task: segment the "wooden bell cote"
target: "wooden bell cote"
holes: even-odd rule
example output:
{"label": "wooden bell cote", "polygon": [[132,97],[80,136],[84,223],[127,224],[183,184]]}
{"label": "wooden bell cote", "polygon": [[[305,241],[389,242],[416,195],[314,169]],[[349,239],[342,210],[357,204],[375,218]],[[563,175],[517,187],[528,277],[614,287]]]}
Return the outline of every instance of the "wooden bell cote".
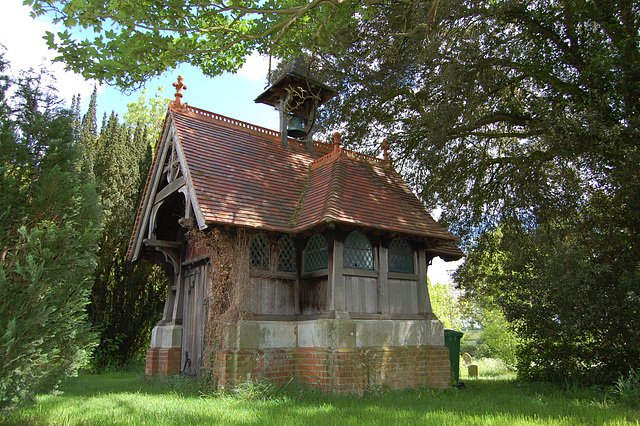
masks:
{"label": "wooden bell cote", "polygon": [[304,137],[298,137],[303,140],[310,132],[315,118],[315,114],[318,107],[336,95],[336,91],[318,80],[310,71],[304,58],[301,54],[297,59],[286,66],[281,75],[274,83],[255,99],[255,103],[263,103],[274,107],[280,111],[280,131],[284,145],[288,147],[287,134],[291,120],[298,124],[302,118]]}

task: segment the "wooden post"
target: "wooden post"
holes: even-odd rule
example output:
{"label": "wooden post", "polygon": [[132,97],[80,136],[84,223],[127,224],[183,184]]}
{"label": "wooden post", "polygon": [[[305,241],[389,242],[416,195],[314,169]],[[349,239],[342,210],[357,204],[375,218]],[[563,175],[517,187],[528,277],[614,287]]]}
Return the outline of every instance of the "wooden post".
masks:
{"label": "wooden post", "polygon": [[174,272],[170,278],[169,276],[169,284],[167,289],[167,293],[164,307],[162,321],[163,324],[168,324],[173,322],[174,304],[175,304],[176,294],[178,287],[178,283],[176,282],[178,278]]}
{"label": "wooden post", "polygon": [[181,324],[183,317],[184,283],[184,278],[181,270],[176,272],[177,285],[175,302],[174,304],[173,317],[172,319],[174,324]]}
{"label": "wooden post", "polygon": [[426,253],[424,249],[418,250],[418,281],[417,286],[418,308],[418,314],[428,314],[432,313],[432,309],[429,296],[427,282],[427,268]]}
{"label": "wooden post", "polygon": [[296,267],[296,278],[294,282],[294,315],[302,315],[302,308],[300,300],[300,294],[301,276],[303,267],[302,260],[303,246],[302,248],[301,244],[304,240],[297,239],[299,240],[294,240],[295,242],[296,253],[295,257]]}
{"label": "wooden post", "polygon": [[388,248],[384,246],[381,238],[378,251],[379,255],[379,259],[378,266],[379,264],[378,293],[378,313],[382,314],[386,314],[390,313],[389,298],[388,262]]}
{"label": "wooden post", "polygon": [[333,238],[330,239],[329,244],[330,249],[329,278],[329,288],[328,311],[346,311],[344,281],[343,270],[343,242],[338,238],[337,233],[334,233]]}

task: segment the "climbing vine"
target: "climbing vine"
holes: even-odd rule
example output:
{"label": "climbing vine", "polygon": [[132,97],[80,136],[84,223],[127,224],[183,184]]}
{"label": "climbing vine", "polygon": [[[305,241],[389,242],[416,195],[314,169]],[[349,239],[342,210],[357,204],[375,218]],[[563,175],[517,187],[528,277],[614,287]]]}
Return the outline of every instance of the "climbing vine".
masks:
{"label": "climbing vine", "polygon": [[250,263],[248,250],[250,237],[243,229],[232,232],[224,232],[218,228],[205,232],[193,230],[188,233],[188,238],[197,252],[207,254],[209,259],[208,278],[205,305],[206,312],[205,347],[203,356],[205,372],[215,381],[219,379],[218,374],[222,371],[225,353],[229,348],[229,327],[235,325],[246,315],[249,290],[249,279]]}

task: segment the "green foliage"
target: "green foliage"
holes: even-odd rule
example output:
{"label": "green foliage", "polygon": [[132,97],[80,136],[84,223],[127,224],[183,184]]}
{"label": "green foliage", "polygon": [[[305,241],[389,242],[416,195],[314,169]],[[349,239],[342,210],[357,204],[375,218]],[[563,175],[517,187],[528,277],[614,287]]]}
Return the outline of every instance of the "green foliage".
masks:
{"label": "green foliage", "polygon": [[482,350],[486,356],[499,359],[509,368],[514,368],[516,364],[516,351],[518,340],[516,335],[500,310],[496,308],[491,310],[483,310],[481,321],[482,329],[481,342]]}
{"label": "green foliage", "polygon": [[[332,27],[342,25],[341,19],[334,19],[346,9],[348,17],[353,6],[348,2],[329,4],[325,2],[304,2],[297,0],[242,1],[227,0],[205,3],[195,0],[148,2],[142,7],[137,3],[112,0],[72,2],[61,0],[26,0],[37,15],[53,16],[56,23],[64,24],[66,29],[56,34],[47,33],[48,46],[58,51],[68,67],[88,78],[106,81],[129,88],[182,63],[188,63],[200,68],[207,75],[214,76],[238,70],[243,64],[246,56],[255,50],[265,53],[276,47],[282,50],[285,46],[277,43],[286,40],[289,33],[311,41],[321,35],[329,36]],[[94,32],[83,31],[89,28]]]}
{"label": "green foliage", "polygon": [[0,79],[3,83],[0,107],[0,185],[3,189],[0,199],[0,241],[3,248],[0,259],[0,363],[0,411],[6,411],[25,403],[38,393],[51,392],[65,376],[74,375],[86,362],[95,337],[90,331],[85,312],[95,264],[95,253],[101,218],[95,190],[80,171],[78,151],[73,143],[71,114],[61,109],[44,73],[26,72],[16,83],[15,94],[9,102],[3,98],[11,82],[4,74]]}
{"label": "green foliage", "polygon": [[622,403],[633,408],[640,408],[640,372],[638,371],[630,370],[626,377],[621,375],[615,383],[612,391],[614,396]]}
{"label": "green foliage", "polygon": [[[568,218],[565,223],[559,222],[532,230],[523,228],[517,223],[506,224],[500,229],[481,238],[457,277],[472,294],[478,295],[500,307],[519,336],[517,370],[521,377],[537,380],[596,382],[613,382],[624,368],[638,368],[640,352],[640,338],[636,331],[640,325],[640,302],[637,287],[640,277],[638,268],[632,256],[624,255],[624,244],[620,240],[628,236],[602,231],[590,219],[580,223],[580,218]],[[601,216],[594,220],[601,223],[605,217]],[[581,239],[588,234],[588,245]],[[499,267],[494,264],[497,258]]]}
{"label": "green foliage", "polygon": [[638,309],[640,250],[640,73],[640,13],[635,2],[623,1],[607,4],[579,0],[561,1],[433,1],[430,7],[411,7],[399,2],[381,3],[356,26],[344,25],[334,36],[334,44],[318,55],[318,68],[343,95],[329,102],[320,123],[327,132],[344,123],[350,123],[343,141],[377,155],[382,137],[389,139],[393,159],[428,207],[443,206],[442,223],[462,236],[469,257],[457,281],[476,302],[500,309],[523,342],[518,352],[518,374],[531,379],[603,381],[613,382],[629,358],[638,362]]}
{"label": "green foliage", "polygon": [[49,392],[55,388],[63,377],[76,374],[77,370],[86,364],[94,338],[87,321],[85,308],[91,282],[90,273],[95,266],[95,257],[92,251],[96,236],[92,230],[77,230],[77,224],[70,222],[60,224],[44,221],[28,230],[21,227],[20,248],[10,253],[0,267],[0,320],[4,333],[0,339],[0,350],[3,361],[0,371],[0,410],[6,410],[25,403],[37,393]]}
{"label": "green foliage", "polygon": [[[80,145],[85,149],[85,158],[91,159],[91,173],[98,187],[98,194],[104,210],[104,229],[100,239],[95,279],[92,289],[89,317],[101,339],[93,354],[93,366],[98,369],[123,366],[140,356],[148,345],[151,329],[161,317],[166,289],[166,279],[160,268],[141,262],[133,264],[125,260],[130,238],[142,192],[151,163],[152,143],[156,141],[162,123],[159,112],[163,102],[159,95],[148,104],[144,92],[139,102],[130,104],[126,116],[135,122],[120,124],[117,116],[112,113],[94,139],[93,132],[88,132],[89,137],[80,139]],[[95,107],[90,107],[82,122],[92,129],[96,120]],[[156,139],[149,138],[153,134]]]}
{"label": "green foliage", "polygon": [[429,296],[433,312],[444,325],[446,329],[461,330],[476,325],[476,319],[477,313],[474,306],[469,300],[462,298],[462,292],[454,287],[454,283],[439,283],[429,284]]}
{"label": "green foliage", "polygon": [[124,121],[130,128],[136,126],[146,128],[150,132],[148,136],[149,140],[154,144],[158,141],[170,99],[162,97],[163,87],[159,86],[153,98],[147,98],[147,88],[143,89],[137,102],[127,104],[128,110],[124,115]]}
{"label": "green foliage", "polygon": [[[495,307],[490,308],[482,306],[478,301],[464,295],[463,291],[455,288],[454,283],[438,283],[429,285],[429,292],[432,308],[439,320],[443,322],[445,328],[461,331],[465,333],[461,341],[461,352],[468,352],[475,356],[481,356],[500,359],[511,368],[515,367],[516,361],[515,356],[518,339],[499,309]],[[476,333],[480,334],[480,339],[474,339]],[[475,345],[471,346],[471,339]],[[475,331],[476,327],[482,328]]]}

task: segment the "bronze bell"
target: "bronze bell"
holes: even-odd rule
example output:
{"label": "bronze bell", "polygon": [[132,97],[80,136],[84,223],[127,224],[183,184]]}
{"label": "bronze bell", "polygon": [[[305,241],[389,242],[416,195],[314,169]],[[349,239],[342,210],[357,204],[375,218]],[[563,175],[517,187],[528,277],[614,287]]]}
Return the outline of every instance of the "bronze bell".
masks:
{"label": "bronze bell", "polygon": [[307,132],[305,128],[306,121],[302,116],[295,115],[290,119],[287,131],[287,136],[294,138],[302,138],[306,136]]}

